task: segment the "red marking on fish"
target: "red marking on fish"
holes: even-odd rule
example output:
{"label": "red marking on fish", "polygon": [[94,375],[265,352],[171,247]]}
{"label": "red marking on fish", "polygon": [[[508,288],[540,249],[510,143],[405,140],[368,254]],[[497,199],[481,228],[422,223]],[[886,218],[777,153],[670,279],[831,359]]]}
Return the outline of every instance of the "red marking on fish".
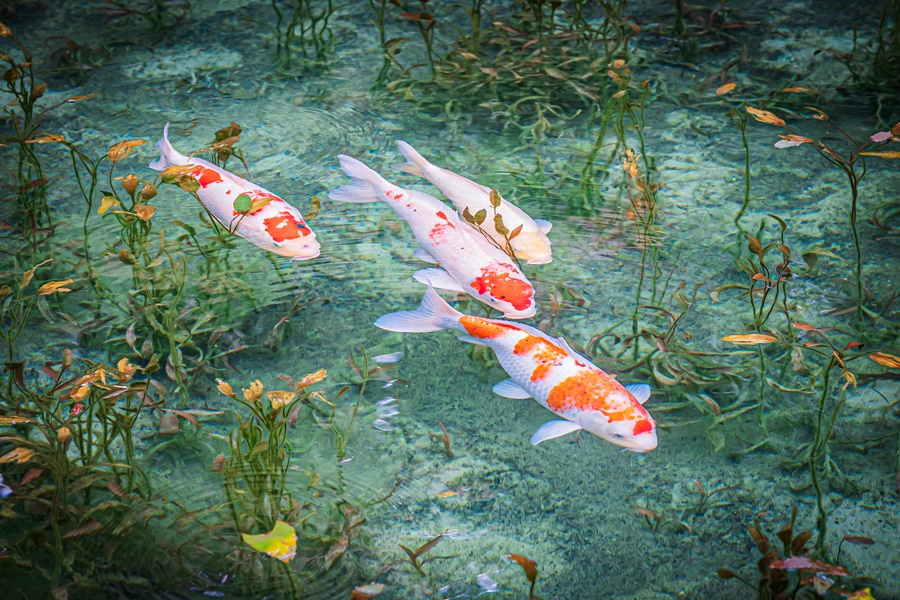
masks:
{"label": "red marking on fish", "polygon": [[[603,413],[612,422],[633,420],[634,421],[651,419],[648,412],[611,377],[599,369],[589,369],[567,378],[555,386],[550,392],[547,399],[547,407],[559,414],[571,409],[598,411]],[[627,398],[627,401],[610,402],[612,397]]]}
{"label": "red marking on fish", "polygon": [[522,331],[519,327],[512,324],[498,321],[494,321],[472,316],[464,316],[459,319],[460,324],[464,327],[469,335],[478,339],[493,339],[511,331]]}
{"label": "red marking on fish", "polygon": [[215,183],[219,183],[223,181],[221,174],[216,171],[216,170],[201,166],[200,166],[190,172],[191,176],[198,181],[202,188],[206,188],[207,186]]}
{"label": "red marking on fish", "polygon": [[436,243],[440,243],[442,238],[447,234],[449,230],[455,229],[455,226],[452,224],[443,211],[438,211],[436,214],[437,217],[444,221],[444,223],[440,223],[435,224],[429,233],[429,238]]}
{"label": "red marking on fish", "polygon": [[493,265],[482,269],[482,275],[474,280],[470,285],[480,294],[488,293],[492,297],[509,303],[517,310],[524,310],[532,306],[532,299],[534,292],[533,287],[526,281],[515,277],[515,270],[512,265],[503,264],[499,266],[509,270],[502,270]]}
{"label": "red marking on fish", "polygon": [[652,432],[654,428],[653,420],[648,418],[639,420],[635,425],[633,431],[633,435],[639,435],[639,434]]}
{"label": "red marking on fish", "polygon": [[528,335],[520,340],[513,349],[513,353],[520,356],[529,355],[536,365],[530,378],[533,383],[546,377],[555,366],[559,366],[561,360],[567,355],[564,350],[541,337],[532,335]]}
{"label": "red marking on fish", "polygon": [[309,235],[311,231],[302,219],[298,219],[288,211],[282,211],[278,215],[262,220],[266,230],[274,241],[278,243],[291,239],[297,239],[304,236]]}

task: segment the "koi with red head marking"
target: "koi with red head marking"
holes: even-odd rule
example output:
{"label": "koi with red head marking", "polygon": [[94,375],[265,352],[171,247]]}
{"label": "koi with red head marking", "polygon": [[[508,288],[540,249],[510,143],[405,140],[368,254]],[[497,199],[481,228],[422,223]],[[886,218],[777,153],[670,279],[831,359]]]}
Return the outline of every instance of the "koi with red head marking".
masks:
{"label": "koi with red head marking", "polygon": [[553,338],[535,328],[522,324],[464,315],[451,307],[430,286],[418,310],[393,313],[380,317],[374,324],[389,331],[420,332],[454,329],[464,333],[463,340],[493,348],[501,365],[511,377],[494,386],[494,392],[504,397],[520,399],[532,398],[559,417],[541,426],[530,439],[533,445],[580,430],[584,430],[612,443],[636,452],[646,452],[657,447],[656,423],[642,404],[649,398],[650,388],[645,383],[625,386],[572,350],[562,338]]}
{"label": "koi with red head marking", "polygon": [[[276,195],[230,172],[202,159],[186,156],[176,151],[169,141],[167,123],[163,138],[156,144],[161,156],[149,166],[154,169],[161,171],[174,166],[190,166],[184,171],[199,183],[196,195],[211,216],[230,231],[246,239],[261,249],[296,260],[304,260],[314,258],[320,254],[320,245],[298,210]],[[250,200],[250,211],[237,210],[236,201],[243,197]]]}

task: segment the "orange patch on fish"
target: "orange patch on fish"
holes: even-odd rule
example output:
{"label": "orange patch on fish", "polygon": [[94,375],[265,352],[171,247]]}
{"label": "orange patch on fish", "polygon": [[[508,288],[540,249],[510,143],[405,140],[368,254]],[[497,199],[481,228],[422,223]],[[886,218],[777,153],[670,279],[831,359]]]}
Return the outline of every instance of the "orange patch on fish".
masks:
{"label": "orange patch on fish", "polygon": [[477,339],[492,339],[500,336],[510,331],[521,331],[520,328],[514,325],[471,316],[464,316],[459,319],[460,324],[465,328],[468,334]]}
{"label": "orange patch on fish", "polygon": [[216,171],[206,167],[200,166],[190,172],[191,176],[198,181],[202,188],[206,188],[210,184],[223,182],[223,180],[220,174]]}
{"label": "orange patch on fish", "polygon": [[652,419],[648,418],[639,420],[635,425],[633,431],[633,435],[638,435],[642,433],[648,433],[652,432],[654,428],[654,424]]}
{"label": "orange patch on fish", "polygon": [[[547,406],[554,412],[561,413],[571,409],[600,411],[612,422],[629,420],[650,419],[648,412],[611,377],[598,369],[589,369],[568,378],[556,385],[550,392],[547,399]],[[612,402],[611,399],[618,397],[626,400]]]}
{"label": "orange patch on fish", "polygon": [[444,236],[448,231],[456,228],[449,220],[443,211],[438,211],[436,214],[437,217],[444,221],[444,223],[440,223],[435,224],[429,233],[430,239],[436,243],[440,243],[440,238]]}
{"label": "orange patch on fish", "polygon": [[517,343],[513,350],[514,354],[519,355],[526,355],[530,353],[532,359],[536,365],[530,378],[533,383],[547,376],[552,368],[559,365],[559,363],[566,355],[565,351],[547,340],[538,336],[528,335]]}
{"label": "orange patch on fish", "polygon": [[480,294],[488,293],[492,297],[509,303],[517,310],[524,310],[532,306],[533,288],[528,282],[514,277],[514,268],[510,265],[501,265],[509,270],[500,270],[493,265],[482,269],[482,275],[474,280],[470,285]]}
{"label": "orange patch on fish", "polygon": [[278,215],[263,220],[264,227],[275,243],[279,243],[291,239],[296,239],[307,235],[311,232],[302,219],[298,220],[288,211],[282,211]]}

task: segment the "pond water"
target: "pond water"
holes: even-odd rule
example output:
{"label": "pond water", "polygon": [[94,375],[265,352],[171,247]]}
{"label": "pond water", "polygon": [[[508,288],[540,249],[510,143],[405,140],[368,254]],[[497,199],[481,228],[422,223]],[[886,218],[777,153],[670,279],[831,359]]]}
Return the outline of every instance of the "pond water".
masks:
{"label": "pond water", "polygon": [[[832,2],[682,4],[645,2],[254,2],[250,0],[121,3],[95,1],[1,3],[4,51],[18,64],[26,47],[34,61],[4,76],[2,251],[4,366],[0,396],[0,471],[9,494],[0,500],[0,579],[5,597],[472,598],[480,596],[562,598],[900,598],[900,395],[898,251],[900,2],[850,7]],[[410,226],[384,202],[342,204],[328,195],[349,182],[337,155],[356,157],[395,185],[445,198],[424,179],[401,172],[397,140],[407,141],[432,163],[498,191],[533,218],[551,222],[552,263],[521,266],[533,286],[537,315],[522,322],[568,342],[569,346],[624,384],[649,383],[658,447],[634,453],[584,430],[531,445],[532,434],[555,416],[537,401],[498,397],[491,388],[507,376],[491,349],[459,341],[457,332],[394,333],[372,325],[383,314],[417,308],[426,289],[412,274],[426,267]],[[316,258],[292,261],[230,232],[257,209],[217,214],[196,171],[150,169],[165,124],[174,149],[219,163],[298,208],[322,249]],[[441,290],[442,296],[464,314],[502,319],[470,296]]]}

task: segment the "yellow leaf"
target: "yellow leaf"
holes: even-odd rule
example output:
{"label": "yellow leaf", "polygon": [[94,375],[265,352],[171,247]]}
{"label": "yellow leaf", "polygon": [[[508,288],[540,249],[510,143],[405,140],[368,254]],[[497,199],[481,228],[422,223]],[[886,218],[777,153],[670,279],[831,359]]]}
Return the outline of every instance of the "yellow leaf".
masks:
{"label": "yellow leaf", "polygon": [[617,99],[622,97],[627,93],[626,90],[620,90],[611,96],[612,99]]}
{"label": "yellow leaf", "polygon": [[268,392],[267,397],[271,402],[273,410],[276,410],[289,403],[296,397],[296,393],[277,390],[276,391]]}
{"label": "yellow leaf", "polygon": [[117,370],[120,376],[120,381],[125,381],[130,380],[137,368],[129,363],[127,358],[122,358],[117,364]]}
{"label": "yellow leaf", "polygon": [[721,96],[726,94],[734,90],[738,85],[734,82],[730,82],[718,87],[715,92],[717,96]]}
{"label": "yellow leaf", "polygon": [[746,111],[757,121],[783,127],[785,125],[785,121],[773,113],[767,111],[754,108],[750,106],[745,106]]}
{"label": "yellow leaf", "polygon": [[64,142],[65,140],[64,136],[59,135],[55,134],[44,134],[43,136],[26,140],[25,144],[26,143],[35,143],[39,144]]}
{"label": "yellow leaf", "polygon": [[294,528],[286,522],[278,520],[273,528],[269,533],[256,535],[242,534],[242,540],[254,549],[286,563],[296,557],[297,537]]}
{"label": "yellow leaf", "polygon": [[250,384],[250,389],[242,388],[243,395],[246,401],[252,403],[257,401],[261,398],[264,387],[260,380],[256,380]]}
{"label": "yellow leaf", "polygon": [[234,393],[230,384],[226,382],[221,379],[217,379],[217,389],[223,394],[229,397],[234,398],[236,397],[235,393]]}
{"label": "yellow leaf", "polygon": [[27,271],[23,275],[23,280],[20,288],[25,288],[29,284],[32,279],[37,268],[52,261],[54,259],[48,259],[43,261]]}
{"label": "yellow leaf", "polygon": [[146,143],[147,140],[140,139],[136,140],[128,140],[120,142],[114,145],[108,150],[107,157],[110,162],[116,163],[127,157],[133,148]]}
{"label": "yellow leaf", "polygon": [[323,369],[307,375],[302,378],[298,383],[298,387],[303,388],[307,387],[325,379],[327,376],[327,371]]}
{"label": "yellow leaf", "polygon": [[868,355],[871,360],[883,366],[891,368],[900,369],[900,357],[891,354],[878,352],[874,352]]}
{"label": "yellow leaf", "polygon": [[446,498],[451,497],[457,495],[456,492],[452,491],[446,491],[444,492],[438,493],[437,496],[439,498]]}
{"label": "yellow leaf", "polygon": [[135,213],[141,220],[145,221],[149,221],[152,217],[155,212],[156,208],[154,206],[146,205],[135,205],[134,208]]}
{"label": "yellow leaf", "polygon": [[32,419],[27,418],[23,417],[9,416],[0,416],[0,426],[12,426],[14,425],[31,423]]}
{"label": "yellow leaf", "polygon": [[57,434],[58,442],[64,444],[71,439],[71,430],[66,426],[62,426],[57,430]]}
{"label": "yellow leaf", "polygon": [[5,455],[0,458],[0,464],[11,463],[16,462],[14,463],[21,464],[27,462],[34,455],[34,451],[23,447],[17,447]]}
{"label": "yellow leaf", "polygon": [[120,206],[119,200],[114,196],[104,196],[101,200],[100,205],[98,208],[98,214],[103,214],[107,211],[114,206]]}
{"label": "yellow leaf", "polygon": [[811,90],[807,88],[801,87],[786,87],[779,91],[782,93],[793,93],[810,92],[814,92],[817,90]]}
{"label": "yellow leaf", "polygon": [[69,292],[72,290],[63,286],[65,286],[73,282],[75,280],[69,279],[67,280],[52,282],[48,282],[44,284],[38,289],[37,294],[39,296],[47,295],[59,292]]}
{"label": "yellow leaf", "polygon": [[872,156],[884,158],[900,158],[900,151],[879,151],[877,152],[863,152],[859,154],[867,156]]}
{"label": "yellow leaf", "polygon": [[744,345],[765,344],[774,342],[778,340],[774,336],[761,334],[742,334],[738,335],[731,335],[721,338],[722,341],[730,342],[739,345]]}
{"label": "yellow leaf", "polygon": [[97,93],[92,93],[85,95],[78,95],[68,98],[65,102],[77,102],[89,99],[94,97],[98,95]]}
{"label": "yellow leaf", "polygon": [[159,173],[159,177],[164,177],[182,175],[194,170],[198,168],[196,164],[186,164],[184,165],[173,165],[167,168],[163,171]]}

